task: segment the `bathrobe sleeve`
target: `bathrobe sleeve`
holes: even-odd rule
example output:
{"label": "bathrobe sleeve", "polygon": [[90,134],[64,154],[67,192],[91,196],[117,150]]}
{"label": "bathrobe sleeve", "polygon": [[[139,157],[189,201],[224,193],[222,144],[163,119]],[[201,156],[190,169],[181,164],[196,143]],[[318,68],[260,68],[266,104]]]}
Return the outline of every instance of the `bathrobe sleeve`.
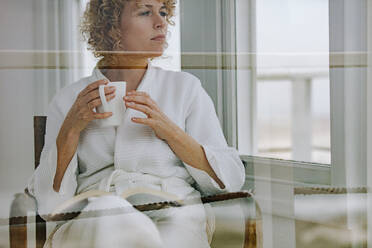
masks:
{"label": "bathrobe sleeve", "polygon": [[63,178],[59,192],[54,191],[53,186],[53,181],[57,165],[57,151],[56,140],[61,126],[64,120],[65,116],[59,106],[61,101],[61,99],[57,100],[58,97],[54,97],[49,107],[47,117],[45,140],[44,147],[41,154],[39,166],[34,172],[28,183],[28,191],[36,198],[37,202],[38,212],[42,215],[51,213],[60,204],[74,196],[77,186],[77,154],[75,153],[67,168]]}
{"label": "bathrobe sleeve", "polygon": [[235,148],[228,147],[215,111],[214,105],[211,99],[202,86],[199,80],[197,80],[197,84],[192,91],[191,103],[188,109],[186,116],[185,131],[197,141],[202,147],[205,153],[207,159],[217,176],[221,180],[226,187],[222,190],[217,183],[205,172],[195,168],[185,163],[185,167],[196,182],[201,192],[207,195],[223,192],[228,192],[239,191],[243,185],[245,180],[245,170],[238,153]]}

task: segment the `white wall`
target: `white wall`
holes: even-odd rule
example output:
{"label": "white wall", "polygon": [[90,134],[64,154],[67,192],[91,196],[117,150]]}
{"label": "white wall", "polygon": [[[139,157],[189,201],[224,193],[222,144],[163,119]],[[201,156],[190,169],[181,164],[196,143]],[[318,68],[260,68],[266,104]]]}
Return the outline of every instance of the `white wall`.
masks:
{"label": "white wall", "polygon": [[[14,68],[4,68],[3,65],[0,69],[0,114],[1,118],[0,139],[0,156],[1,160],[0,173],[0,197],[2,204],[0,204],[0,216],[7,216],[11,197],[13,193],[21,191],[26,184],[27,179],[33,170],[33,123],[32,118],[34,110],[33,89],[33,83],[34,74],[33,70]],[[19,0],[2,0],[0,11],[0,48],[2,52],[5,50],[31,50],[33,47],[33,10],[32,12],[33,1]]]}
{"label": "white wall", "polygon": [[[1,61],[4,57],[1,53],[11,50],[32,50],[34,45],[33,42],[33,16],[34,12],[32,11],[33,1],[27,0],[2,0],[0,10],[0,113],[0,178],[0,218],[8,218],[9,208],[14,193],[23,191],[28,179],[32,172],[34,167],[33,150],[33,114],[35,110],[33,96],[34,74],[33,70],[17,68],[11,68],[4,66],[5,61]],[[0,247],[8,247],[8,237],[7,228],[2,227],[0,233]]]}

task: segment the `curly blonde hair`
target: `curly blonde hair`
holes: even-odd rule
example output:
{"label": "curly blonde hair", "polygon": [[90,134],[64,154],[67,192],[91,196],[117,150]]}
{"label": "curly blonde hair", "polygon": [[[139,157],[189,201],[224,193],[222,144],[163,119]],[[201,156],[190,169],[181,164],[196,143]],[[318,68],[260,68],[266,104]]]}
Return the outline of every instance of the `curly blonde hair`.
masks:
{"label": "curly blonde hair", "polygon": [[[133,1],[140,1],[138,0],[90,0],[87,4],[86,10],[85,10],[80,27],[83,38],[87,41],[89,50],[91,50],[96,58],[100,58],[109,59],[112,55],[111,51],[118,51],[122,50],[121,42],[120,19],[126,2]],[[170,25],[175,25],[171,18],[174,16],[176,0],[158,0],[164,4],[168,13],[166,20]]]}

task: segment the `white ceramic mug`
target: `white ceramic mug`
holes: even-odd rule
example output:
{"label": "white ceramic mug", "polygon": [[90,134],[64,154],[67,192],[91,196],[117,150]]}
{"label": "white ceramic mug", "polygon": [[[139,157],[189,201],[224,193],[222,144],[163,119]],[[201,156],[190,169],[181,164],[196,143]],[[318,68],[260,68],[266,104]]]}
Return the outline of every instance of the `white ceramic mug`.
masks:
{"label": "white ceramic mug", "polygon": [[[110,112],[114,113],[109,118],[97,120],[100,126],[104,127],[109,126],[118,126],[122,123],[126,107],[123,98],[126,93],[126,82],[110,82],[106,85],[99,85],[99,93],[102,104],[96,108],[98,113]],[[109,101],[107,101],[104,91],[104,87],[108,87],[110,86],[115,86],[116,88],[115,93],[115,97]]]}

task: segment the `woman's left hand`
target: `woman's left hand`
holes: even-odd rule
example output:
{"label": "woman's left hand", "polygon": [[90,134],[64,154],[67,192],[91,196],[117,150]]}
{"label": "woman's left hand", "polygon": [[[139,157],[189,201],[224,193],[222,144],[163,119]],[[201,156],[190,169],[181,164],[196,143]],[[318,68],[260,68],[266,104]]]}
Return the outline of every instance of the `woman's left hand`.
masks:
{"label": "woman's left hand", "polygon": [[146,125],[152,128],[158,138],[163,140],[168,141],[178,133],[181,129],[166,116],[159,108],[156,103],[146,92],[130,91],[126,95],[123,99],[124,99],[126,107],[142,112],[147,115],[147,118],[132,118],[133,122]]}

